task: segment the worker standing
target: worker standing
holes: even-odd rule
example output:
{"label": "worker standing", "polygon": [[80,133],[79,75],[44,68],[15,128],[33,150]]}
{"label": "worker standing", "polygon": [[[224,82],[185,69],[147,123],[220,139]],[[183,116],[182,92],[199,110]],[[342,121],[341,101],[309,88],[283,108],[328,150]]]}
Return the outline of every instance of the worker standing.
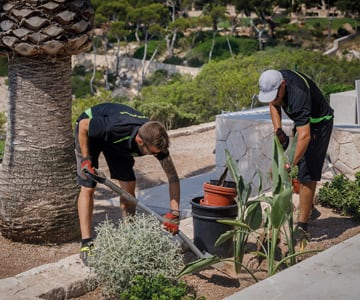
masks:
{"label": "worker standing", "polygon": [[265,103],[269,103],[271,117],[275,133],[285,149],[288,144],[289,138],[282,129],[282,109],[290,119],[294,121],[295,128],[298,135],[293,164],[287,168],[291,168],[297,165],[299,170],[298,177],[300,184],[299,199],[300,197],[300,208],[297,226],[303,236],[309,239],[308,228],[308,224],[312,211],[316,212],[313,206],[313,201],[317,183],[321,178],[322,170],[332,131],[333,125],[333,110],[328,103],[318,87],[308,76],[299,72],[288,70],[267,70],[260,75],[259,82],[259,101]]}

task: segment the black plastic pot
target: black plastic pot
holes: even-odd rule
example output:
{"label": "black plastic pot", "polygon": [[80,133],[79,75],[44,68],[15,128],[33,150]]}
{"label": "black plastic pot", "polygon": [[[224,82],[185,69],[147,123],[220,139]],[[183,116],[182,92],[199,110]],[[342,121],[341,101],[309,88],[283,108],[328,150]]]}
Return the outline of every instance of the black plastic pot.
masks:
{"label": "black plastic pot", "polygon": [[221,245],[217,247],[214,245],[219,236],[227,231],[232,229],[232,226],[219,223],[216,220],[223,219],[235,219],[237,215],[237,205],[221,206],[210,206],[200,205],[199,202],[204,197],[197,197],[192,199],[190,203],[192,207],[193,225],[194,239],[194,243],[201,251],[205,251],[211,254],[226,258],[233,256],[233,241],[230,239]]}

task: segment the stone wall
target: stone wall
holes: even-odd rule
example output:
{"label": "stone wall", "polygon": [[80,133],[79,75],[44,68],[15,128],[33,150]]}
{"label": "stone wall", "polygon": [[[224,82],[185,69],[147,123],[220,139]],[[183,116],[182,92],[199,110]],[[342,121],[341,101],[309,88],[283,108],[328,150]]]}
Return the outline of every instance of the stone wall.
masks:
{"label": "stone wall", "polygon": [[342,173],[352,177],[356,172],[360,171],[360,126],[344,126],[339,126],[335,125],[329,147],[328,152],[336,169]]}
{"label": "stone wall", "polygon": [[[83,65],[88,68],[92,67],[94,60],[97,67],[104,68],[108,68],[113,71],[116,70],[116,55],[97,55],[86,53],[81,54],[72,56],[72,65]],[[147,71],[151,73],[157,70],[161,69],[165,70],[170,74],[176,73],[185,74],[189,74],[192,76],[196,76],[199,72],[201,68],[195,68],[183,66],[162,63],[154,61],[150,63],[149,61],[145,61],[145,67]],[[129,72],[134,75],[140,76],[141,71],[142,67],[142,60],[128,57],[121,56],[118,63],[120,72]]]}
{"label": "stone wall", "polygon": [[332,48],[328,50],[323,53],[325,55],[332,55],[332,56],[336,55],[338,51],[342,44],[348,41],[349,40],[351,40],[358,36],[358,33],[354,33],[334,40],[333,46]]}
{"label": "stone wall", "polygon": [[[272,154],[273,128],[267,105],[266,107],[240,112],[223,114],[216,117],[216,173],[220,175],[226,166],[225,149],[228,149],[237,163],[245,182],[251,182],[253,187],[252,195],[256,195],[258,191],[259,181],[259,171],[262,175],[263,182],[263,190],[267,190],[271,188],[270,173]],[[328,153],[336,170],[351,177],[360,170],[360,126],[352,125],[347,126],[345,125],[339,126],[335,125],[329,147]],[[283,130],[291,137],[292,126],[292,122],[288,119],[283,119]],[[227,180],[232,180],[229,174]]]}

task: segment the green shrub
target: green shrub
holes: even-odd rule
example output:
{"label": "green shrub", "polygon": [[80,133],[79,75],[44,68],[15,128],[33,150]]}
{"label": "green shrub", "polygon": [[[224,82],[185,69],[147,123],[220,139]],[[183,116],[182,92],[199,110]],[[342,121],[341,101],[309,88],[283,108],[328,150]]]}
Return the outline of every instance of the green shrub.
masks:
{"label": "green shrub", "polygon": [[203,55],[200,53],[198,53],[190,52],[187,56],[186,62],[187,60],[187,66],[196,68],[197,67],[201,67],[204,63],[205,59]]}
{"label": "green shrub", "polygon": [[[319,17],[315,18],[306,18],[304,22],[303,26],[308,29],[313,28],[315,23],[319,23],[322,28],[327,29],[329,24],[329,19],[327,18],[322,18]],[[331,28],[336,30],[341,27],[348,22],[354,29],[356,22],[355,18],[350,18],[344,17],[346,18],[332,18],[331,23]],[[299,24],[295,23],[290,23],[286,26],[290,26],[293,28],[297,28]]]}
{"label": "green shrub", "polygon": [[[160,42],[160,46],[158,50],[157,51],[156,56],[158,56],[162,54],[164,52],[165,48],[165,42],[163,41],[149,41],[147,45],[147,49],[146,58],[148,61],[152,56],[156,49],[158,48]],[[135,50],[133,57],[139,59],[143,59],[145,47],[143,45]]]}
{"label": "green shrub", "polygon": [[84,77],[78,76],[73,76],[72,79],[71,83],[72,85],[72,92],[75,97],[78,98],[84,97],[91,94],[90,83],[90,81]]}
{"label": "green shrub", "polygon": [[[87,96],[91,95],[90,82],[91,78],[93,75],[93,69],[87,70],[82,66],[77,66],[73,69],[72,78],[72,91],[73,95],[77,98],[87,97]],[[99,89],[104,86],[104,74],[103,70],[96,70],[94,79],[93,86],[95,90]],[[116,81],[111,74],[108,77],[110,83]]]}
{"label": "green shrub", "polygon": [[176,300],[205,299],[204,297],[198,298],[193,294],[189,294],[188,289],[185,283],[181,281],[179,282],[166,278],[161,275],[159,275],[152,278],[147,278],[143,276],[135,276],[131,283],[129,288],[121,294],[120,299],[125,300],[131,299],[132,300]]}
{"label": "green shrub", "polygon": [[74,76],[78,75],[79,76],[86,76],[87,71],[85,67],[86,66],[81,65],[77,65],[73,67],[72,71],[72,75]]}
{"label": "green shrub", "polygon": [[[212,54],[212,59],[216,61],[226,59],[231,57],[228,42],[229,41],[233,55],[241,54],[245,56],[250,55],[256,51],[258,47],[258,43],[256,40],[249,38],[244,38],[228,37],[228,41],[225,37],[221,36],[215,38],[215,43]],[[213,42],[212,38],[202,43],[197,46],[187,53],[186,57],[188,65],[192,67],[198,67],[209,61],[208,60]]]}
{"label": "green shrub", "polygon": [[336,175],[332,181],[325,183],[323,187],[319,191],[319,202],[322,206],[331,208],[346,216],[351,216],[359,220],[360,220],[360,172],[355,174],[355,180],[351,180],[343,175]]}
{"label": "green shrub", "polygon": [[182,65],[184,61],[184,59],[180,57],[176,56],[172,56],[171,58],[166,58],[163,62],[167,64],[178,65]]}
{"label": "green shrub", "polygon": [[339,27],[341,28],[338,28],[337,32],[337,36],[338,38],[346,36],[350,34],[350,32],[344,28],[343,27]]}
{"label": "green shrub", "polygon": [[104,90],[100,90],[99,94],[95,96],[89,96],[82,98],[77,98],[73,99],[72,104],[72,124],[74,124],[76,120],[79,116],[82,113],[87,109],[95,105],[106,102],[119,103],[118,99],[112,97],[111,92],[109,91]]}
{"label": "green shrub", "polygon": [[[126,41],[129,42],[137,42],[136,33],[136,31],[131,31],[126,37]],[[143,39],[143,33],[144,32],[141,31],[137,32],[140,39]]]}
{"label": "green shrub", "polygon": [[336,93],[342,92],[345,91],[352,90],[355,88],[351,85],[347,84],[340,84],[337,83],[333,84],[328,84],[323,86],[322,89],[323,92],[325,96],[329,98],[331,94]]}
{"label": "green shrub", "polygon": [[170,103],[154,102],[149,102],[133,101],[133,107],[141,112],[150,119],[158,121],[164,124],[167,129],[174,129],[189,126],[194,124],[197,117],[193,114],[184,112],[179,109],[176,105]]}
{"label": "green shrub", "polygon": [[181,76],[181,75],[177,73],[173,74],[169,74],[168,71],[167,71],[163,69],[159,69],[147,76],[145,79],[143,83],[143,86],[157,86],[161,85],[174,81],[178,80]]}
{"label": "green shrub", "polygon": [[274,21],[277,25],[277,26],[281,26],[287,24],[289,24],[291,20],[289,17],[278,17],[280,18],[275,18]]}
{"label": "green shrub", "polygon": [[95,273],[95,279],[102,287],[105,294],[112,295],[119,295],[130,287],[130,283],[134,280],[135,276],[143,276],[146,278],[153,278],[159,275],[162,275],[167,278],[174,278],[183,263],[183,259],[180,246],[172,240],[161,229],[159,222],[154,216],[137,215],[133,217],[129,217],[117,227],[110,221],[106,220],[95,228],[97,235],[95,242],[95,251],[94,255],[89,262],[90,267]]}
{"label": "green shrub", "polygon": [[189,39],[194,42],[194,45],[198,45],[212,38],[213,33],[209,31],[202,31],[198,32],[193,32],[189,35]]}
{"label": "green shrub", "polygon": [[167,71],[163,69],[159,69],[147,76],[143,82],[143,86],[148,86],[153,85],[157,86],[162,84],[168,80],[169,75]]}

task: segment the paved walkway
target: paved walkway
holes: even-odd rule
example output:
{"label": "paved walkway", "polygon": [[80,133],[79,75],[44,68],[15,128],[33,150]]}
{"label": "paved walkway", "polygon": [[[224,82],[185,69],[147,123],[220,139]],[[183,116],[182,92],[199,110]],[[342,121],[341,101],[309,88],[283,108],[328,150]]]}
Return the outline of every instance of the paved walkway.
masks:
{"label": "paved walkway", "polygon": [[229,297],[224,300],[251,299],[261,299],[282,300],[286,299],[299,300],[314,300],[318,299],[325,300],[333,299],[340,300],[355,300],[360,299],[360,261],[359,257],[360,249],[360,234],[347,240],[301,262],[237,293]]}
{"label": "paved walkway", "polygon": [[[346,241],[316,255],[259,283],[226,298],[228,300],[245,299],[360,299],[360,261],[359,257],[360,249],[360,234]],[[89,275],[89,269],[83,266],[79,259],[78,255],[73,255],[55,263],[43,265],[12,277],[0,280],[0,300],[47,299],[55,300],[74,298],[84,294],[87,288],[86,282]],[[180,229],[185,234],[191,239],[193,238],[190,200],[203,194],[203,183],[211,179],[217,178],[213,172],[181,180],[182,193],[181,210],[182,219]],[[141,191],[137,198],[142,202],[160,214],[164,213],[168,208],[168,185],[162,185]],[[117,197],[105,202],[108,206],[118,206]],[[156,204],[151,201],[156,198]],[[100,206],[104,205],[103,200]]]}

